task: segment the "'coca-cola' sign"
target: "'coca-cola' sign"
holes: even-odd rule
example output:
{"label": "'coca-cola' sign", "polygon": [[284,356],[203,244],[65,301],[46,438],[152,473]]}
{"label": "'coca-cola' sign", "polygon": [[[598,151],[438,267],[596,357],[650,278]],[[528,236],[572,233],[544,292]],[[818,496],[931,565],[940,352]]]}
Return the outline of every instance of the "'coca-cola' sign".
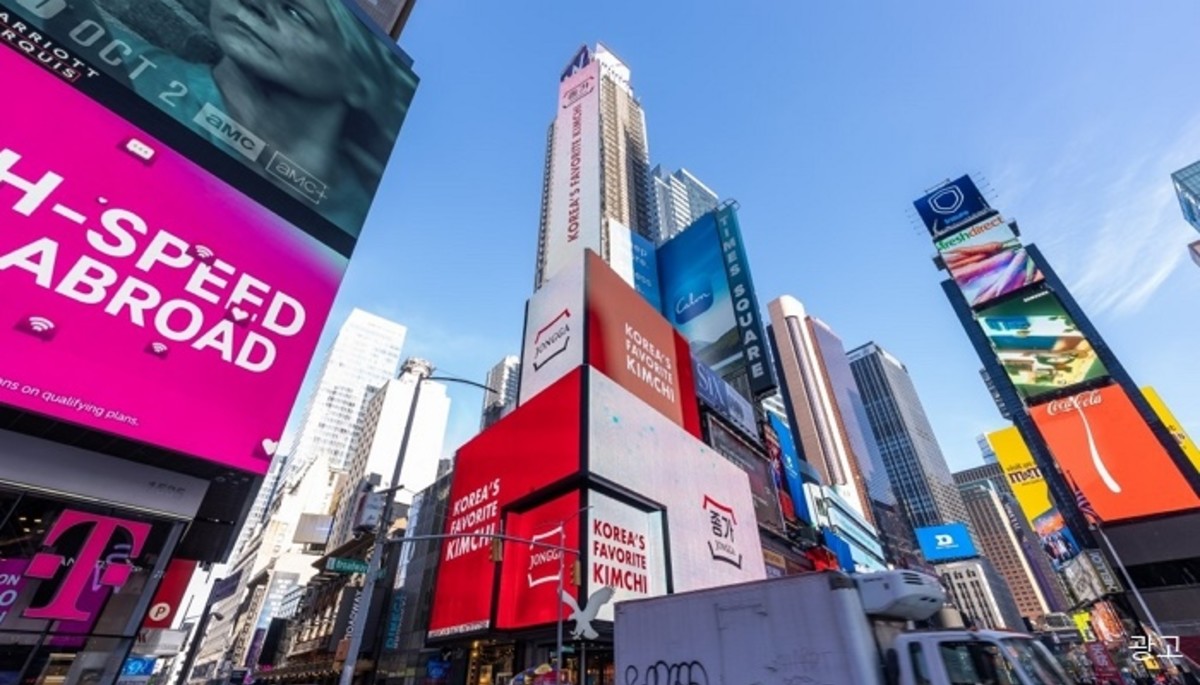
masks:
{"label": "'coca-cola' sign", "polygon": [[1100,405],[1103,401],[1103,396],[1099,390],[1090,390],[1068,397],[1052,401],[1046,404],[1046,413],[1051,416],[1071,411]]}

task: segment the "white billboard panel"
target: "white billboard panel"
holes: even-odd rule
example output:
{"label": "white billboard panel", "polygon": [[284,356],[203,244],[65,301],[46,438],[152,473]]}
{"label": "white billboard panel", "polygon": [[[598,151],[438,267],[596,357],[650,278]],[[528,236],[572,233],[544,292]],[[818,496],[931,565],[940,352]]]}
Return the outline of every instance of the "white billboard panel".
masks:
{"label": "white billboard panel", "polygon": [[522,404],[583,363],[586,344],[584,337],[585,299],[584,254],[581,250],[553,281],[547,283],[531,297],[527,304],[518,404]]}
{"label": "white billboard panel", "polygon": [[591,471],[664,506],[666,513],[666,530],[670,548],[670,571],[674,593],[766,578],[749,479],[743,470],[600,373],[589,370],[590,403],[589,422],[589,460]]}
{"label": "white billboard panel", "polygon": [[584,548],[587,562],[587,586],[590,594],[603,587],[614,588],[612,599],[601,607],[597,616],[600,620],[613,620],[613,608],[616,602],[665,594],[667,586],[661,512],[644,511],[592,490],[588,496],[588,538]]}
{"label": "white billboard panel", "polygon": [[601,240],[599,112],[600,108],[599,63],[594,61],[561,80],[553,140],[551,191],[545,248],[544,281],[551,279],[587,247],[602,255]]}

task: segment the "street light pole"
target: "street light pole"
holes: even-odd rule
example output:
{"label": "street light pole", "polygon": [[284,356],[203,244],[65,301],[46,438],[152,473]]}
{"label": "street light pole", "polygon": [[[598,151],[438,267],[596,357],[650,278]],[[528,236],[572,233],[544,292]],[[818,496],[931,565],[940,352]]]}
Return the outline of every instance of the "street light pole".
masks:
{"label": "street light pole", "polygon": [[555,679],[556,685],[562,685],[563,652],[563,622],[562,611],[564,591],[564,583],[566,538],[565,533],[567,523],[593,506],[589,504],[562,521],[559,526],[560,554],[560,560],[558,578],[558,592],[555,599],[556,603],[556,664]]}

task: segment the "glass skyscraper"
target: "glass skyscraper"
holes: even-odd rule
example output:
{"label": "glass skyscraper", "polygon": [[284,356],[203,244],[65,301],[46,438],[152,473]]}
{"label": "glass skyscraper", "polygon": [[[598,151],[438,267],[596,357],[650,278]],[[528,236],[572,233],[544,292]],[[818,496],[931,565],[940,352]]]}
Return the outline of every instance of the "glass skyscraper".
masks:
{"label": "glass skyscraper", "polygon": [[1200,160],[1173,173],[1172,178],[1184,218],[1200,232]]}
{"label": "glass skyscraper", "polygon": [[703,215],[716,209],[719,201],[717,194],[704,184],[686,169],[681,169],[669,174],[659,165],[652,170],[651,177],[654,188],[654,198],[656,205],[653,234],[656,243],[661,244],[681,232]]}
{"label": "glass skyscraper", "polygon": [[868,343],[849,352],[850,365],[890,482],[912,527],[932,526],[950,522],[969,522],[967,512],[906,368],[899,360],[874,343]]}

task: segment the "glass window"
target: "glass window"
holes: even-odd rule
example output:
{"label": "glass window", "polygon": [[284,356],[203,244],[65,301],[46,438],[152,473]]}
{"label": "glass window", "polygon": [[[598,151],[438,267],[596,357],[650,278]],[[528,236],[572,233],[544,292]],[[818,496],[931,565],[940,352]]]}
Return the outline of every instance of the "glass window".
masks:
{"label": "glass window", "polygon": [[1034,640],[1026,638],[1010,638],[1002,640],[1005,651],[1034,685],[1070,685],[1071,681],[1060,665],[1050,653],[1045,646]]}
{"label": "glass window", "polygon": [[921,643],[910,643],[909,648],[909,654],[911,667],[914,679],[915,685],[932,685],[932,681],[928,676],[927,668]]}
{"label": "glass window", "polygon": [[941,659],[946,669],[948,680],[951,685],[1021,685],[1021,681],[1012,666],[1002,654],[998,645],[989,642],[977,641],[945,642],[938,645]]}

